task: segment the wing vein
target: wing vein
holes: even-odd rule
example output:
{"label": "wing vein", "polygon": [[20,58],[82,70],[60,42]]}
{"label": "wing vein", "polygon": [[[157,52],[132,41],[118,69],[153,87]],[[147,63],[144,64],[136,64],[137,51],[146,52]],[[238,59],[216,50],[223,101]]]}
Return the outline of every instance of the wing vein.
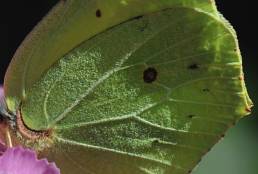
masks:
{"label": "wing vein", "polygon": [[54,137],[58,140],[56,141],[62,142],[68,144],[80,146],[91,149],[94,149],[100,151],[106,151],[122,155],[129,156],[144,160],[152,162],[163,165],[167,166],[171,166],[171,163],[167,161],[163,161],[156,159],[148,157],[141,156],[133,153],[130,153],[117,150],[103,147],[91,145],[83,143],[78,142],[73,140],[65,139],[61,137],[55,135]]}

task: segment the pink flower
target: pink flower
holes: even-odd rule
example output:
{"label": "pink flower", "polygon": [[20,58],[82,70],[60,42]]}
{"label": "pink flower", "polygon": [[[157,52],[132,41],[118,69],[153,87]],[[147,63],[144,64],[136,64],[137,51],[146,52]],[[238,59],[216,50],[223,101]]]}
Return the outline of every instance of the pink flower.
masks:
{"label": "pink flower", "polygon": [[46,159],[40,160],[37,159],[36,154],[34,151],[20,147],[17,147],[13,148],[8,148],[2,156],[0,156],[0,174],[60,174],[60,170],[58,169],[54,163],[49,163]]}

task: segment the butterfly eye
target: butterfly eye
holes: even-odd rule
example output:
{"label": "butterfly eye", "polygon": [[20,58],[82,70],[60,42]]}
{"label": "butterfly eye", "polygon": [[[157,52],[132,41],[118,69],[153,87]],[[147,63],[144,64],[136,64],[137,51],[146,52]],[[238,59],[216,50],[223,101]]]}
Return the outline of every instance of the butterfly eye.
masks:
{"label": "butterfly eye", "polygon": [[144,82],[149,83],[150,83],[154,82],[157,78],[158,73],[156,69],[151,67],[149,68],[148,68],[144,71],[143,76]]}

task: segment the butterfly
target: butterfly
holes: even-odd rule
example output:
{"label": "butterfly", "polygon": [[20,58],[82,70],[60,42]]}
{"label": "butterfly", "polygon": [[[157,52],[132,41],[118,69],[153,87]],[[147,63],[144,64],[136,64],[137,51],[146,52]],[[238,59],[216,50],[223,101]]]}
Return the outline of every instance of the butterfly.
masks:
{"label": "butterfly", "polygon": [[1,105],[1,111],[8,119],[10,126],[10,141],[14,144],[21,144],[37,151],[39,155],[55,162],[60,168],[62,174],[185,174],[190,173],[199,161],[224,134],[226,130],[244,116],[249,114],[252,103],[249,97],[244,83],[240,52],[235,31],[216,9],[215,2],[210,0],[69,0],[61,0],[31,32],[18,49],[12,60],[6,73],[4,86],[5,98]]}

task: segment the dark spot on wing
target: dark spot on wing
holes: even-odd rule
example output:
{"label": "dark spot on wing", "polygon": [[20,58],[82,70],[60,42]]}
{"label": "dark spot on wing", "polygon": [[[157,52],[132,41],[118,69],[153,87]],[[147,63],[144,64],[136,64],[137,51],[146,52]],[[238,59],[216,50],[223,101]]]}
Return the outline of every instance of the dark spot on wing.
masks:
{"label": "dark spot on wing", "polygon": [[199,68],[199,66],[195,63],[190,65],[189,64],[188,69],[194,70]]}
{"label": "dark spot on wing", "polygon": [[206,92],[210,92],[210,89],[206,88],[205,88],[201,91]]}
{"label": "dark spot on wing", "polygon": [[152,143],[154,144],[158,144],[159,142],[158,138],[157,140],[156,138],[155,141],[154,139]]}
{"label": "dark spot on wing", "polygon": [[195,117],[195,115],[191,114],[187,116],[191,119]]}
{"label": "dark spot on wing", "polygon": [[96,11],[96,17],[100,18],[102,15],[101,11],[102,10],[98,9]]}
{"label": "dark spot on wing", "polygon": [[143,78],[144,82],[149,83],[150,83],[154,82],[157,78],[158,73],[155,68],[150,67],[148,68],[145,70],[144,70],[143,74]]}

